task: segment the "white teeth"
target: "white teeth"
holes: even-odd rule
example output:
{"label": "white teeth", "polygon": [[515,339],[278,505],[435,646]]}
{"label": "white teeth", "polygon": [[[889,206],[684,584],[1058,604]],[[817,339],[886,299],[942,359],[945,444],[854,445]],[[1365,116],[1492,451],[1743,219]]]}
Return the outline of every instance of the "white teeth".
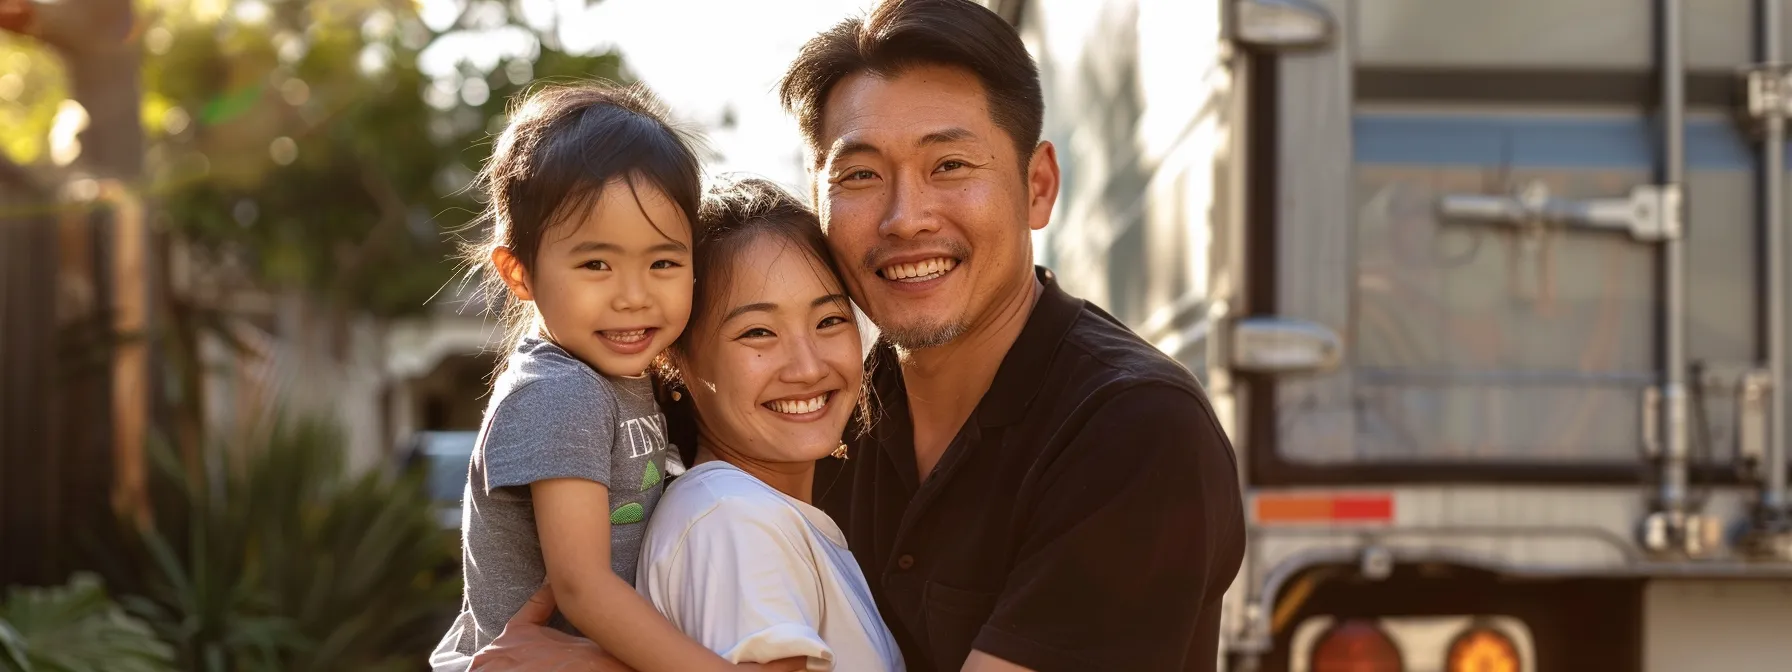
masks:
{"label": "white teeth", "polygon": [[953,269],[957,265],[957,261],[950,258],[942,257],[916,262],[892,265],[881,270],[882,275],[887,279],[902,282],[922,282],[936,278]]}
{"label": "white teeth", "polygon": [[633,343],[645,338],[648,330],[644,329],[639,330],[625,331],[609,331],[603,332],[607,338],[620,343]]}
{"label": "white teeth", "polygon": [[775,400],[765,404],[776,412],[793,415],[814,412],[825,406],[828,395],[825,393],[806,400]]}

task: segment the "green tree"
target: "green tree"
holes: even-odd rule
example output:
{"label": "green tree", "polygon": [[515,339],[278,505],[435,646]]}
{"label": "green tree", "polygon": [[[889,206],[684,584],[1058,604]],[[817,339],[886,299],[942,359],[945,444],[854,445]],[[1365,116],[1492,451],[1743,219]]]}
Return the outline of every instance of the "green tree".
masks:
{"label": "green tree", "polygon": [[[135,21],[129,0],[0,0],[0,26],[33,39],[0,41],[0,149],[15,162],[54,174],[52,132],[71,94],[89,116],[75,168],[109,162],[88,172],[134,180],[155,206],[156,222],[182,242],[211,288],[301,289],[342,310],[392,316],[416,312],[450,278],[452,246],[446,235],[468,225],[479,206],[463,189],[489,151],[488,134],[500,128],[507,100],[536,78],[628,80],[616,54],[568,54],[555,37],[558,20],[525,13],[521,1],[445,0],[427,25],[414,2],[395,0],[141,0]],[[84,32],[80,26],[119,26],[118,30]],[[120,91],[138,104],[118,104]]]}
{"label": "green tree", "polygon": [[[555,49],[551,40],[517,25],[515,9],[493,2],[474,2],[442,32],[429,31],[408,3],[343,0],[281,3],[250,11],[253,0],[239,0],[236,11],[221,18],[168,15],[164,32],[146,33],[151,57],[145,75],[145,123],[155,132],[152,179],[176,230],[213,258],[245,254],[261,283],[309,290],[337,306],[386,316],[417,311],[451,274],[444,234],[465,226],[478,206],[462,191],[487,152],[486,136],[500,125],[506,100],[536,76],[622,78],[616,56],[574,56]],[[426,75],[418,58],[426,51],[452,66]]]}

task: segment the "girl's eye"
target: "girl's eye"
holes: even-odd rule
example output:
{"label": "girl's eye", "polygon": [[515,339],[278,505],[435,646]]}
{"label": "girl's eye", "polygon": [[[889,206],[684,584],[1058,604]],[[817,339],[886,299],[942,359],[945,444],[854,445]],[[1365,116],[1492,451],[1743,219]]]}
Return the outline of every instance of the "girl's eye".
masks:
{"label": "girl's eye", "polygon": [[817,327],[817,329],[824,329],[846,323],[847,321],[844,317],[836,315],[825,317]]}
{"label": "girl's eye", "polygon": [[606,262],[599,260],[594,260],[585,263],[580,267],[587,270],[598,271],[602,271],[609,270],[609,266]]}
{"label": "girl's eye", "polygon": [[775,336],[772,332],[764,328],[752,328],[741,334],[738,338],[746,339],[747,338],[765,338]]}
{"label": "girl's eye", "polygon": [[662,270],[676,268],[681,266],[678,262],[671,260],[660,260],[654,262],[651,267],[654,270]]}

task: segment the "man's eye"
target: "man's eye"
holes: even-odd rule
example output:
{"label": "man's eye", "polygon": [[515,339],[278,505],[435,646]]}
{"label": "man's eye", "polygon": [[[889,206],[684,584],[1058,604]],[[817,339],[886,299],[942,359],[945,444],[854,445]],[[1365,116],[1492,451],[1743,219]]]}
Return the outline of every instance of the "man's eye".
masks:
{"label": "man's eye", "polygon": [[581,265],[581,268],[594,271],[603,271],[610,270],[608,264],[601,260],[593,260]]}
{"label": "man's eye", "polygon": [[953,160],[949,160],[940,164],[936,171],[937,172],[956,170],[957,169],[967,167],[967,164],[961,161]]}
{"label": "man's eye", "polygon": [[875,179],[876,173],[867,169],[856,169],[843,174],[841,181],[853,181]]}

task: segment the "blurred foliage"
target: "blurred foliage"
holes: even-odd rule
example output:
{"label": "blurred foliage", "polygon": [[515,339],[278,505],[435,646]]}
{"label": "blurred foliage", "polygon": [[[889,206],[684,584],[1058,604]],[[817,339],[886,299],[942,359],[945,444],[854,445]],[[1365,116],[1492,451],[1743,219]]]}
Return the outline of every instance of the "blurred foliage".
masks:
{"label": "blurred foliage", "polygon": [[[160,211],[156,219],[188,242],[199,263],[235,268],[243,260],[253,282],[269,289],[304,289],[343,309],[389,316],[415,312],[452,275],[450,234],[470,222],[479,205],[463,190],[489,151],[489,134],[500,128],[507,100],[537,78],[628,80],[616,54],[576,55],[559,49],[553,21],[524,11],[525,0],[430,0],[140,0],[135,37],[144,49],[142,119],[149,142],[144,188]],[[67,88],[53,57],[23,37],[0,34],[0,147],[14,162],[46,166],[45,141]]]}
{"label": "blurred foliage", "polygon": [[21,38],[0,31],[0,152],[17,162],[28,164],[38,162],[45,157],[47,138],[59,102],[69,95],[61,64],[45,50],[33,48]]}
{"label": "blurred foliage", "polygon": [[174,669],[172,652],[143,621],[130,616],[106,595],[98,579],[90,574],[76,574],[66,586],[43,588],[14,588],[8,591],[7,599],[0,606],[0,672],[158,672]]}
{"label": "blurred foliage", "polygon": [[185,465],[166,448],[157,448],[152,519],[146,527],[127,522],[135,539],[114,556],[108,578],[130,612],[147,620],[162,639],[173,645],[181,670],[414,670],[422,652],[430,649],[458,608],[461,585],[453,569],[458,550],[437,523],[419,472],[394,476],[380,470],[356,476],[345,466],[342,434],[331,425],[313,420],[277,421],[254,440],[210,445],[200,465]]}

